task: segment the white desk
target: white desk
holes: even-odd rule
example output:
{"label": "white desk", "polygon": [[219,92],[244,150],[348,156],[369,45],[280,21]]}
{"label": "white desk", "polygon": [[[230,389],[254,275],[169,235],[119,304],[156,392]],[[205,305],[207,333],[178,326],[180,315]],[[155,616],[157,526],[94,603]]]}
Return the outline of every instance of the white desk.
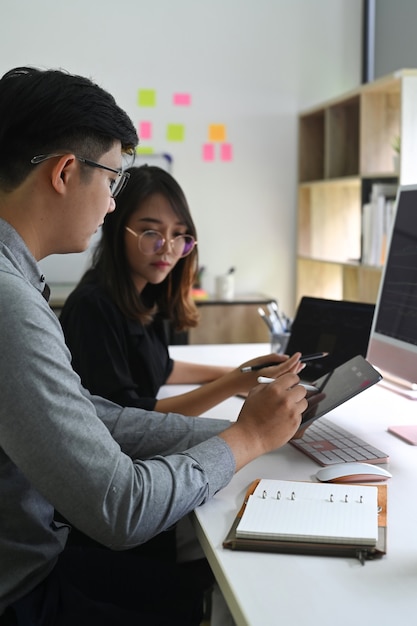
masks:
{"label": "white desk", "polygon": [[[363,566],[355,559],[242,552],[223,550],[222,544],[251,481],[257,477],[310,480],[319,466],[288,444],[281,449],[255,460],[236,474],[231,483],[210,501],[195,511],[195,526],[200,541],[237,624],[241,626],[299,626],[306,624],[321,626],[346,626],[372,624],[379,626],[400,626],[417,623],[417,449],[386,432],[387,426],[393,424],[417,423],[417,402],[406,399],[377,385],[327,415],[337,423],[389,453],[390,461],[387,467],[394,476],[388,482],[388,552],[382,559],[368,562]],[[239,365],[243,360],[269,352],[267,344],[208,346],[177,346],[170,349],[173,359]],[[207,413],[217,417],[235,418],[242,402],[233,398]],[[172,387],[165,393],[178,393],[179,387]]]}

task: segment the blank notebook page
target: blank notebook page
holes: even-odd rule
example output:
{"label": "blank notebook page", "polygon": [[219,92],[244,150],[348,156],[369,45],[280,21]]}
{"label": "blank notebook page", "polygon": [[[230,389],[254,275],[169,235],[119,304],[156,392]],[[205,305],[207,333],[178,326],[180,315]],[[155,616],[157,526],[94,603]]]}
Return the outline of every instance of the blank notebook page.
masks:
{"label": "blank notebook page", "polygon": [[366,545],[371,546],[376,545],[378,534],[378,520],[377,487],[372,486],[298,482],[263,479],[259,483],[255,491],[249,498],[243,515],[237,527],[236,535],[241,538],[274,539],[288,541],[302,541],[322,543],[336,543]]}

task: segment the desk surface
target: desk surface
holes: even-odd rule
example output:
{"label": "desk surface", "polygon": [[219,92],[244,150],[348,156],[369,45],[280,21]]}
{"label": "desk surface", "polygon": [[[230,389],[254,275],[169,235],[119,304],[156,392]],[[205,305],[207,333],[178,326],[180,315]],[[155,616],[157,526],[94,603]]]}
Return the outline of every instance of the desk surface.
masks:
{"label": "desk surface", "polygon": [[[236,552],[223,549],[222,543],[242,502],[247,487],[253,479],[261,477],[312,481],[319,466],[289,444],[252,462],[236,474],[230,484],[207,503],[195,511],[194,520],[197,534],[238,626],[300,626],[305,623],[320,626],[350,626],[356,623],[389,626],[415,623],[417,611],[417,505],[416,490],[417,468],[417,446],[409,445],[387,432],[387,426],[394,424],[417,424],[417,403],[376,385],[325,416],[390,454],[390,462],[386,466],[394,477],[388,481],[388,554],[380,560],[368,562],[363,566],[356,560],[342,558]],[[249,358],[269,352],[266,344],[218,346],[176,346],[171,349],[172,357],[181,360],[238,365]],[[241,405],[240,399],[233,398],[206,413],[210,416],[236,418]],[[178,393],[180,387],[172,386],[164,394]]]}

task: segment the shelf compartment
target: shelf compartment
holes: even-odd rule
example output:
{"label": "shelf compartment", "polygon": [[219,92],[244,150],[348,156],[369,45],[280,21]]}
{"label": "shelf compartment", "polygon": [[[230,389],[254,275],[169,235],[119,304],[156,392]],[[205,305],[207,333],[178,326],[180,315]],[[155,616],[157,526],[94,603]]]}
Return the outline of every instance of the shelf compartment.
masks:
{"label": "shelf compartment", "polygon": [[380,268],[360,265],[361,266],[351,266],[347,265],[343,267],[343,299],[347,300],[371,303],[375,303],[377,299],[381,276]]}
{"label": "shelf compartment", "polygon": [[343,298],[343,291],[342,287],[343,279],[343,270],[341,264],[330,263],[308,259],[297,258],[297,291],[296,298],[298,303],[302,296],[306,295],[314,297],[339,300]]}
{"label": "shelf compartment", "polygon": [[359,260],[361,252],[361,187],[360,180],[356,178],[301,185],[299,189],[298,240],[298,254],[320,260],[345,263]]}
{"label": "shelf compartment", "polygon": [[319,111],[299,117],[299,147],[298,151],[299,157],[299,177],[300,181],[305,182],[324,179],[324,152],[325,130],[325,113],[323,109]]}
{"label": "shelf compartment", "polygon": [[360,115],[359,108],[360,102],[359,97],[354,97],[342,103],[330,107],[326,110],[325,121],[325,177],[330,179],[351,176],[359,175],[359,125]]}
{"label": "shelf compartment", "polygon": [[361,122],[360,169],[362,176],[390,173],[394,176],[394,151],[392,145],[394,139],[400,135],[400,119],[401,99],[399,90],[397,86],[391,90],[381,92],[363,93],[361,99]]}
{"label": "shelf compartment", "polygon": [[297,261],[297,286],[296,301],[298,302],[303,295],[329,299],[346,300],[372,303],[376,301],[379,288],[381,273],[378,268],[367,267],[357,264],[341,264],[299,257]]}

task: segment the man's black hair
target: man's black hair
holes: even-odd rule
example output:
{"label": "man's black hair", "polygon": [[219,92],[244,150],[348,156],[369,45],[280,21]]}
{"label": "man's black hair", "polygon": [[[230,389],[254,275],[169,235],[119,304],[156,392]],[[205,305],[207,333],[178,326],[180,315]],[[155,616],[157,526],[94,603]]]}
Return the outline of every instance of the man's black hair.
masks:
{"label": "man's black hair", "polygon": [[7,72],[0,80],[0,186],[4,189],[12,189],[24,180],[33,166],[30,161],[33,156],[64,150],[68,150],[88,158],[96,159],[111,148],[116,140],[121,141],[122,152],[133,153],[138,141],[137,133],[128,115],[117,105],[113,96],[89,79],[60,70],[41,70],[29,67],[18,67]]}

